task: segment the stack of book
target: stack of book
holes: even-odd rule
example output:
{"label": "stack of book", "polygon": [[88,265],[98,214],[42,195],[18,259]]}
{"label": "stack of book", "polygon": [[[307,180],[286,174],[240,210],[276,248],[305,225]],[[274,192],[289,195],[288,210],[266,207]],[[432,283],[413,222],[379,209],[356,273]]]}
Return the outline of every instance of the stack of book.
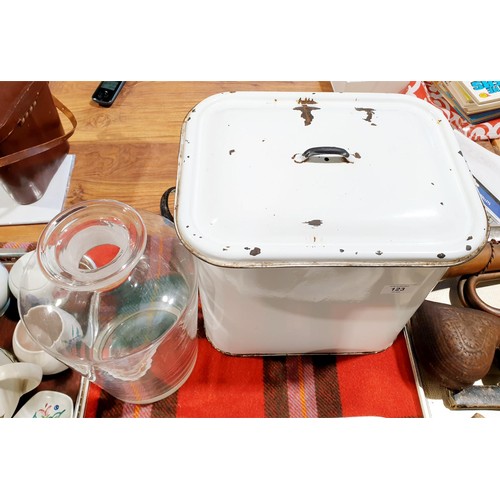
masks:
{"label": "stack of book", "polygon": [[500,117],[500,81],[440,81],[434,83],[442,95],[460,116],[472,124],[476,124],[495,119]]}

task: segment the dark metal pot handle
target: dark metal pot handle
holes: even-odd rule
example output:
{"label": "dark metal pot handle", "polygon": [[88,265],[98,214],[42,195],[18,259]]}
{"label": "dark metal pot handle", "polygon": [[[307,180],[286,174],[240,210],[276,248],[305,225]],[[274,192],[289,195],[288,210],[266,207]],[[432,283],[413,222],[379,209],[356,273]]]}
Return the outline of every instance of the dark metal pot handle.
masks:
{"label": "dark metal pot handle", "polygon": [[168,188],[163,194],[160,201],[160,211],[161,215],[169,220],[173,223],[174,221],[174,217],[170,210],[168,205],[169,199],[170,194],[176,191],[176,186],[172,187]]}
{"label": "dark metal pot handle", "polygon": [[339,155],[347,159],[350,155],[348,151],[343,148],[337,147],[314,147],[308,149],[302,154],[306,159],[312,156],[325,155]]}
{"label": "dark metal pot handle", "polygon": [[[348,159],[351,155],[346,149],[338,147],[322,146],[320,147],[315,147],[307,149],[304,153],[295,155],[294,161],[298,163],[302,163],[306,161],[311,158],[324,155],[331,156],[340,156],[343,161],[351,162]],[[325,157],[323,161],[329,161],[329,157]]]}

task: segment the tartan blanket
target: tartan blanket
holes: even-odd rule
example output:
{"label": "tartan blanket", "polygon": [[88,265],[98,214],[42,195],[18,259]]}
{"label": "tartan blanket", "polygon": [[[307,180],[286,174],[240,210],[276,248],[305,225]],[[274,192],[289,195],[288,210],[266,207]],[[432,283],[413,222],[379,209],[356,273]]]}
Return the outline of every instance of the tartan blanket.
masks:
{"label": "tartan blanket", "polygon": [[204,336],[201,312],[199,317],[198,354],[196,364],[190,376],[177,392],[158,402],[146,405],[137,405],[118,401],[95,385],[90,384],[84,417],[131,418],[317,418],[375,416],[401,418],[422,417],[421,410],[405,340],[402,332],[391,347],[381,353],[358,355],[319,355],[252,357],[237,357],[224,354],[216,350]]}
{"label": "tartan blanket", "polygon": [[[109,418],[320,418],[370,416],[402,418],[423,417],[404,335],[400,333],[392,346],[380,353],[357,355],[319,355],[242,357],[226,355],[215,349],[205,337],[202,313],[199,306],[198,327],[198,354],[194,369],[187,381],[174,394],[153,404],[137,405],[119,401],[94,384],[89,384],[84,416],[88,418],[104,417]],[[36,248],[36,244],[18,244],[0,243],[3,248],[19,248],[29,251]]]}

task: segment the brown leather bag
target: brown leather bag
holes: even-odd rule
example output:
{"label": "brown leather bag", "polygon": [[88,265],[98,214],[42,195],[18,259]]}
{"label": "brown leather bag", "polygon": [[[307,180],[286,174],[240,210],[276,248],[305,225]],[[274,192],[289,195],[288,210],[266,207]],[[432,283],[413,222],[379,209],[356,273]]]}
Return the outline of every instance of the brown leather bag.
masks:
{"label": "brown leather bag", "polygon": [[[77,124],[75,117],[60,101],[51,94],[48,82],[0,82],[0,182],[14,200],[21,205],[33,203],[43,196],[50,182],[69,151],[68,139],[73,134]],[[68,132],[64,132],[58,109],[70,120],[72,127]]]}

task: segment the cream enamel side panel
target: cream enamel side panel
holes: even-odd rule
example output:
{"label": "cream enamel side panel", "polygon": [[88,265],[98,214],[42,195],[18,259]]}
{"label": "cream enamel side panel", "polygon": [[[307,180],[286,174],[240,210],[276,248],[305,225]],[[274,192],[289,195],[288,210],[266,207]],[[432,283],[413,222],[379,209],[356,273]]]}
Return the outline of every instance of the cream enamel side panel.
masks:
{"label": "cream enamel side panel", "polygon": [[200,284],[200,293],[207,336],[215,348],[230,354],[277,354],[378,352],[390,346],[411,316],[444,272],[444,268],[306,268],[284,269],[224,269],[199,261],[198,265]]}

